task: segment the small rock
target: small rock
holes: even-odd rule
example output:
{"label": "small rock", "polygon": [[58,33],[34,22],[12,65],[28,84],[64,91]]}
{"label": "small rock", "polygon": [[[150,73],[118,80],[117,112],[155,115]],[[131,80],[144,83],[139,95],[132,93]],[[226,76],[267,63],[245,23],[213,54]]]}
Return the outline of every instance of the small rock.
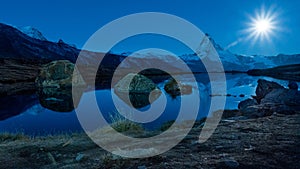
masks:
{"label": "small rock", "polygon": [[56,165],[57,163],[53,155],[49,152],[48,151],[47,155],[49,159],[53,165]]}
{"label": "small rock", "polygon": [[193,146],[194,145],[200,144],[199,140],[195,140],[197,141],[191,141],[191,145]]}
{"label": "small rock", "polygon": [[184,95],[188,95],[192,93],[192,86],[190,85],[179,82],[177,82],[174,78],[170,78],[165,84],[164,86],[164,90],[173,98],[176,98],[177,96]]}
{"label": "small rock", "polygon": [[243,101],[241,101],[238,105],[238,109],[240,109],[240,111],[247,108],[247,107],[251,106],[258,105],[257,101],[253,99],[247,99]]}
{"label": "small rock", "polygon": [[237,117],[233,117],[227,118],[227,120],[231,120],[235,121],[242,120],[246,120],[250,118],[243,116],[235,116]]}
{"label": "small rock", "polygon": [[219,162],[219,167],[222,168],[228,168],[228,169],[232,168],[236,168],[240,165],[239,164],[236,160],[232,159],[226,159],[226,160]]}
{"label": "small rock", "polygon": [[288,89],[297,90],[298,90],[298,86],[296,82],[294,81],[289,81],[288,87],[290,88]]}
{"label": "small rock", "polygon": [[240,116],[241,115],[239,111],[240,110],[224,110],[222,115],[222,119],[227,119],[233,117]]}
{"label": "small rock", "polygon": [[69,145],[70,143],[71,145],[72,139],[69,139],[67,142],[62,145],[62,147],[65,147]]}
{"label": "small rock", "polygon": [[113,160],[123,159],[122,158],[122,157],[117,155],[113,154],[111,158]]}
{"label": "small rock", "polygon": [[85,157],[83,153],[78,153],[75,159],[75,160],[79,162],[79,161],[83,161],[81,160]]}
{"label": "small rock", "polygon": [[223,149],[223,146],[219,146],[221,145],[217,146],[214,148],[217,150]]}
{"label": "small rock", "polygon": [[230,122],[228,123],[237,122],[235,120],[225,119],[221,121],[226,122]]}
{"label": "small rock", "polygon": [[144,165],[142,166],[138,166],[138,169],[146,169],[148,168]]}

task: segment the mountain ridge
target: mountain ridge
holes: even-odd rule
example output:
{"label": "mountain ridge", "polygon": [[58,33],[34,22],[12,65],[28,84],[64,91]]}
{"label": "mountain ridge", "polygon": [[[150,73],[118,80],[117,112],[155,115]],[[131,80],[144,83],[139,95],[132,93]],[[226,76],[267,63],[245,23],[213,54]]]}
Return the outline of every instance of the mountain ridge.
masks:
{"label": "mountain ridge", "polygon": [[[27,35],[23,32],[11,26],[6,25],[0,23],[0,58],[27,60],[30,60],[38,62],[49,62],[55,60],[68,60],[75,63],[78,56],[81,50],[74,47],[61,41],[57,42],[51,42],[46,40],[33,37]],[[214,40],[209,34],[205,34],[210,41],[216,50],[223,64],[225,71],[246,71],[252,69],[261,69],[290,64],[300,63],[300,54],[288,55],[283,54],[279,54],[276,56],[269,56],[255,55],[249,56],[234,54],[227,50],[225,50],[218,44]],[[88,51],[83,52],[85,56],[86,63],[93,63],[93,61],[87,61],[94,55],[110,55],[121,58],[121,60],[129,54],[131,53],[129,52],[119,54],[111,52],[107,54],[96,52]],[[195,64],[200,64],[197,62],[201,62],[195,54],[187,54],[179,56],[179,57],[188,64],[195,67]],[[28,27],[29,30],[33,30],[41,34],[41,32],[34,28]],[[147,57],[142,59],[152,58],[150,53]],[[160,57],[159,55],[155,54],[152,57]],[[29,31],[29,34],[33,33]],[[160,56],[163,57],[167,56]]]}

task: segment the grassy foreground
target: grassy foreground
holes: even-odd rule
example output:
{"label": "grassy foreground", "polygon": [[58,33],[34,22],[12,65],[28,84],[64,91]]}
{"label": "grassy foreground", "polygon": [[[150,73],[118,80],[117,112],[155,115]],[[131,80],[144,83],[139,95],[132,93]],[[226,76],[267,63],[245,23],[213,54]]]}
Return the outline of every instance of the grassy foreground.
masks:
{"label": "grassy foreground", "polygon": [[300,165],[299,156],[300,158],[300,134],[299,130],[300,126],[300,113],[292,115],[274,115],[257,119],[241,120],[222,120],[211,138],[206,142],[201,144],[197,143],[198,137],[201,130],[201,126],[198,122],[187,137],[176,146],[170,150],[164,153],[154,157],[142,159],[127,159],[116,156],[100,148],[87,137],[85,133],[80,133],[69,135],[62,135],[43,137],[36,137],[32,138],[22,135],[16,135],[5,133],[0,135],[0,168],[102,168],[172,168],[176,167],[185,168],[298,168]]}

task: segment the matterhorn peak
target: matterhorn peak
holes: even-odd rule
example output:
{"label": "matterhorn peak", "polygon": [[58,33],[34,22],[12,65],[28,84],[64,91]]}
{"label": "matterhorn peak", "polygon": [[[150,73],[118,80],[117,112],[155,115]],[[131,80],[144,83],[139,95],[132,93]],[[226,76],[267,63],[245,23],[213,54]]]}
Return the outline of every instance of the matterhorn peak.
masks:
{"label": "matterhorn peak", "polygon": [[205,34],[206,36],[210,41],[214,47],[217,51],[223,51],[224,50],[220,45],[216,43],[214,39],[207,33]]}

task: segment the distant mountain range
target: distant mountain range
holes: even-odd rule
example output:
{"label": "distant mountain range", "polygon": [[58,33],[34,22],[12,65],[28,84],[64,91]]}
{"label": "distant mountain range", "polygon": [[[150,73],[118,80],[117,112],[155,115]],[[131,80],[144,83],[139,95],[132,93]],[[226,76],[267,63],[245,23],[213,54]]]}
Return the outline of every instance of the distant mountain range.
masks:
{"label": "distant mountain range", "polygon": [[[0,23],[0,58],[14,59],[42,63],[51,61],[64,59],[73,62],[75,62],[80,51],[80,49],[75,48],[75,47],[65,43],[61,40],[58,42],[50,42],[43,36],[41,32],[36,29],[29,26],[18,29],[14,27]],[[259,55],[245,56],[231,53],[230,51],[224,49],[219,45],[208,35],[207,36],[217,51],[226,71],[246,71],[250,69],[258,69],[269,68],[277,66],[300,63],[300,54],[288,55],[280,54],[276,56],[265,56]],[[204,71],[198,66],[199,58],[194,54],[186,54],[179,57],[187,63],[191,67],[195,69],[195,71]],[[150,64],[151,60],[158,57],[163,58],[168,58],[168,56],[157,54],[151,54],[151,53],[146,56],[138,56],[145,61],[138,60],[140,64]],[[104,56],[106,54],[86,51],[85,63],[93,63],[93,57],[96,55]],[[120,57],[115,60],[123,60],[126,55],[122,54],[109,54],[113,57]],[[110,64],[114,64],[114,62],[110,62]]]}
{"label": "distant mountain range", "polygon": [[265,76],[274,77],[274,78],[287,80],[296,81],[300,82],[300,64],[294,64],[292,65],[287,65],[279,66],[271,68],[265,69],[252,69],[246,72],[250,75],[255,76]]}
{"label": "distant mountain range", "polygon": [[[50,42],[43,36],[41,32],[36,29],[31,27],[27,27],[19,29],[15,27],[0,23],[0,88],[7,87],[11,87],[9,84],[16,82],[33,82],[37,75],[41,65],[56,60],[68,60],[75,63],[80,52],[81,52],[80,62],[84,68],[88,68],[96,62],[100,58],[104,58],[99,68],[102,76],[113,74],[114,70],[127,56],[128,52],[123,54],[103,53],[88,51],[82,51],[71,45],[64,43],[61,39],[57,42]],[[261,69],[292,64],[300,64],[300,54],[288,55],[280,54],[276,56],[263,56],[259,55],[251,56],[245,56],[234,54],[229,51],[225,50],[219,45],[207,34],[209,40],[213,45],[218,53],[223,64],[225,71],[240,71],[245,72],[251,69]],[[136,54],[134,57],[124,64],[123,64],[125,72],[127,67],[129,72],[132,67],[141,67],[142,69],[147,65],[151,66],[151,64],[157,60],[163,60],[162,66],[168,65],[172,70],[180,72],[182,68],[173,63],[178,59],[171,58],[170,56],[157,53],[149,53],[147,54]],[[194,72],[205,72],[205,68],[199,59],[196,54],[187,54],[179,56]]]}

